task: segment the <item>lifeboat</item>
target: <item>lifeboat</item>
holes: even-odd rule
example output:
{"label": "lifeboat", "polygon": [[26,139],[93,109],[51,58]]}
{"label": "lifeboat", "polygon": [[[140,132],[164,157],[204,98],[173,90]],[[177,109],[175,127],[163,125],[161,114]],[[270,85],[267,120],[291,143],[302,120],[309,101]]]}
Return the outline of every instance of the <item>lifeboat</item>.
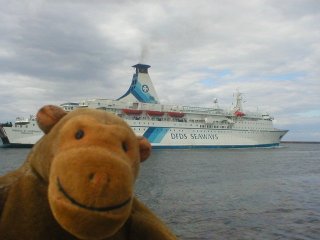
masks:
{"label": "lifeboat", "polygon": [[175,117],[180,118],[184,116],[184,113],[180,112],[168,112],[167,114],[171,117]]}
{"label": "lifeboat", "polygon": [[240,111],[236,111],[234,114],[236,115],[234,116],[241,117],[245,115],[244,113]]}
{"label": "lifeboat", "polygon": [[146,113],[150,116],[163,116],[164,114],[164,112],[158,111],[147,110]]}
{"label": "lifeboat", "polygon": [[128,115],[140,115],[142,112],[142,110],[132,109],[122,109],[123,112]]}

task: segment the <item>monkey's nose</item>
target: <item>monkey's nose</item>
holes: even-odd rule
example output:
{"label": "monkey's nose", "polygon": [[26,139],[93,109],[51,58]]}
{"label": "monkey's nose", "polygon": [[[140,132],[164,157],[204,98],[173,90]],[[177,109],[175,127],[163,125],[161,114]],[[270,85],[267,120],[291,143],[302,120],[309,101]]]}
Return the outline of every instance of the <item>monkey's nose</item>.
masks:
{"label": "monkey's nose", "polygon": [[91,187],[97,189],[103,190],[103,189],[107,188],[111,181],[111,179],[107,172],[92,172],[88,174],[88,180],[90,184]]}

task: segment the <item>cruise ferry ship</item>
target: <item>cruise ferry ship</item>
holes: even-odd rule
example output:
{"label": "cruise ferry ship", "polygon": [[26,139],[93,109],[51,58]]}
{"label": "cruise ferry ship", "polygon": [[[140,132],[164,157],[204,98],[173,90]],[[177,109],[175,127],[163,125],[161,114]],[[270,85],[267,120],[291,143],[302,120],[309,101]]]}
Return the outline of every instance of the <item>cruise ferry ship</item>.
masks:
{"label": "cruise ferry ship", "polygon": [[[61,104],[62,108],[67,111],[71,111],[77,108],[93,108],[111,112],[125,120],[132,128],[136,134],[146,137],[150,142],[154,148],[238,148],[261,147],[274,147],[279,145],[281,139],[288,131],[278,129],[273,126],[273,119],[270,115],[257,112],[253,113],[244,111],[242,104],[242,94],[236,91],[233,107],[229,110],[220,109],[215,99],[212,107],[202,107],[171,105],[161,104],[149,75],[148,71],[151,66],[144,64],[136,64],[131,84],[127,92],[122,96],[116,100],[106,99],[98,99],[85,100],[75,103],[69,103]],[[13,124],[4,124],[0,125],[0,136],[4,146],[12,146],[16,147],[23,146],[31,146],[39,140],[43,134],[38,127],[34,115],[27,118],[17,118]]]}

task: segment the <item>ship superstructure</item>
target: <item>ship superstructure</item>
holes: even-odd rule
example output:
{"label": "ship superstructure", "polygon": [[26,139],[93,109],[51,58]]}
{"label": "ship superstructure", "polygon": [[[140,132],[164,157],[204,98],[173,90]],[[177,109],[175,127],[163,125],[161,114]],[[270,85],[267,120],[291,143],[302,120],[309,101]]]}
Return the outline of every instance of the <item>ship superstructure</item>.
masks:
{"label": "ship superstructure", "polygon": [[[87,100],[83,100],[77,103],[65,103],[60,106],[67,111],[71,111],[77,108],[93,108],[111,112],[125,120],[132,128],[136,134],[146,137],[151,143],[154,148],[236,148],[259,147],[269,147],[278,146],[282,137],[287,133],[287,130],[281,130],[273,127],[273,118],[267,114],[245,112],[242,105],[242,94],[238,91],[234,96],[234,107],[230,110],[224,110],[219,108],[217,100],[215,98],[213,108],[161,104],[149,75],[148,70],[151,66],[143,64],[136,64],[131,84],[127,92],[122,96],[115,100],[98,98]],[[31,117],[22,121],[17,121],[11,126],[0,126],[0,136],[5,145],[13,145],[19,146],[32,145],[42,136],[42,132],[37,126],[35,118]]]}

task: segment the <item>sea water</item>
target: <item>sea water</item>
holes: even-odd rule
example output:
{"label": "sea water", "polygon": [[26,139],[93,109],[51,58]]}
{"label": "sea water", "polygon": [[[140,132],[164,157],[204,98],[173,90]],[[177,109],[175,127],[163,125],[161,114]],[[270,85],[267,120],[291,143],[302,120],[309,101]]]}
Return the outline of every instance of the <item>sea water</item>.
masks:
{"label": "sea water", "polygon": [[[139,177],[136,183],[136,195],[158,215],[175,233],[179,238],[188,240],[235,239],[320,239],[320,144],[282,144],[281,148],[265,149],[228,149],[182,150],[154,150],[151,157],[142,164]],[[21,165],[30,149],[0,149],[0,176]]]}

